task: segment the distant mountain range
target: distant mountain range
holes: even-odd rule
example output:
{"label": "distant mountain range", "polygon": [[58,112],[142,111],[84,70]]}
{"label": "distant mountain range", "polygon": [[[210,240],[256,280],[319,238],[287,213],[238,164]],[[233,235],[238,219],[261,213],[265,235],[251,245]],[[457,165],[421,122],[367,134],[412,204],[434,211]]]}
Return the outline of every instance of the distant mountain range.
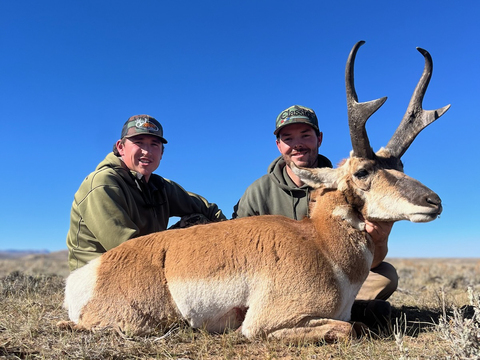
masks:
{"label": "distant mountain range", "polygon": [[51,251],[45,249],[43,250],[0,250],[0,259],[16,258],[20,258],[29,255],[36,255],[49,254],[50,252]]}

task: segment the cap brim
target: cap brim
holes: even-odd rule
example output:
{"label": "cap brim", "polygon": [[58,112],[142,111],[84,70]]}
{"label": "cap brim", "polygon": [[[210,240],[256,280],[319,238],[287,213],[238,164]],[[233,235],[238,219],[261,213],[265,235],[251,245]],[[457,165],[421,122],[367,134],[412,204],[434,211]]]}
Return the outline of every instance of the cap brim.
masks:
{"label": "cap brim", "polygon": [[141,135],[149,135],[157,137],[161,140],[161,142],[165,144],[169,142],[164,138],[161,136],[155,134],[149,133],[133,133],[135,134],[125,135],[124,138],[130,138]]}

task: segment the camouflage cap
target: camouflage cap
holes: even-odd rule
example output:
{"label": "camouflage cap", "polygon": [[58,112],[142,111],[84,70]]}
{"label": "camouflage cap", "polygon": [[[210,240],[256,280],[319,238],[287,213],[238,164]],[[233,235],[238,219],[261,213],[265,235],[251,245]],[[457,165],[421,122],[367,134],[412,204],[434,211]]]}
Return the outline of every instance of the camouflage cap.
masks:
{"label": "camouflage cap", "polygon": [[153,135],[159,137],[163,144],[168,142],[163,136],[163,129],[160,123],[154,118],[148,115],[136,115],[129,118],[125,123],[122,129],[121,135],[121,139],[125,138],[129,138],[135,136],[144,134]]}
{"label": "camouflage cap", "polygon": [[276,128],[274,132],[275,135],[278,135],[278,133],[282,127],[295,123],[305,123],[312,126],[318,134],[319,130],[317,116],[313,110],[299,105],[295,105],[286,109],[279,114],[276,120]]}

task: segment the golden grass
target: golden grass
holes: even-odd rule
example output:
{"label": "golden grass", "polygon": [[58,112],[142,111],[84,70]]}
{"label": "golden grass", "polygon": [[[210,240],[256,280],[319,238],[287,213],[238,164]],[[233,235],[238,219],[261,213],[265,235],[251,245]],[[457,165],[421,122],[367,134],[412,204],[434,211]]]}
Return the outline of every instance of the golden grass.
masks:
{"label": "golden grass", "polygon": [[394,309],[390,332],[376,336],[372,334],[359,340],[330,345],[320,344],[306,344],[302,346],[294,346],[271,340],[248,340],[235,332],[213,335],[200,330],[194,330],[183,324],[176,325],[165,338],[160,330],[152,336],[146,337],[125,338],[114,332],[83,332],[61,329],[56,326],[57,322],[68,319],[66,312],[62,307],[64,278],[68,273],[65,252],[46,255],[36,255],[14,260],[0,260],[0,359],[347,359],[436,359],[455,358],[448,341],[442,339],[437,325],[445,307],[449,311],[454,307],[459,308],[469,303],[467,287],[471,285],[474,291],[480,293],[480,259],[388,259],[399,271],[400,279],[399,290],[389,299]]}

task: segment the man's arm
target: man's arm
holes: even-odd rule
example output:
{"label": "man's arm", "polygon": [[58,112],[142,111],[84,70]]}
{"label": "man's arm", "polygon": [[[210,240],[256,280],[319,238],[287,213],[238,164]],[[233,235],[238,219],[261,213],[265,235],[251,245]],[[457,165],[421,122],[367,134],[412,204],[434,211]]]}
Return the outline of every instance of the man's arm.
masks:
{"label": "man's arm", "polygon": [[262,183],[263,177],[254,182],[247,188],[242,196],[234,207],[234,211],[232,215],[232,219],[244,217],[263,215],[270,214],[269,210],[267,206],[267,202],[266,197],[269,192]]}
{"label": "man's arm", "polygon": [[371,268],[374,268],[380,264],[385,258],[388,252],[388,238],[394,223],[392,222],[371,222],[365,219],[366,230],[370,235],[375,246],[373,262]]}
{"label": "man's arm", "polygon": [[251,205],[248,201],[244,194],[234,207],[234,211],[232,215],[232,219],[244,217],[253,216],[259,215],[259,213],[254,210],[253,209]]}
{"label": "man's arm", "polygon": [[107,251],[119,245],[129,239],[138,236],[138,226],[134,223],[129,214],[125,196],[119,187],[113,186],[100,186],[92,190],[88,195],[78,206],[85,225],[91,233],[96,241]]}
{"label": "man's arm", "polygon": [[226,218],[222,211],[218,208],[217,204],[208,202],[205,198],[197,194],[187,191],[178,184],[173,181],[165,179],[165,189],[169,200],[171,215],[181,217],[194,214],[203,214],[208,219],[213,222],[217,221],[226,220]]}

